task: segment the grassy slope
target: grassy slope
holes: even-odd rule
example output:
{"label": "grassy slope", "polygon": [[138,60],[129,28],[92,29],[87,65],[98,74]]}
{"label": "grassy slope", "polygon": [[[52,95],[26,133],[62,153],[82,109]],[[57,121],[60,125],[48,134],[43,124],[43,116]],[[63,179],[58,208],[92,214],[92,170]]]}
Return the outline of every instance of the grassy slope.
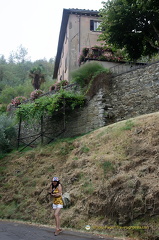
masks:
{"label": "grassy slope", "polygon": [[[113,235],[121,234],[125,235],[127,231],[117,230],[116,224],[122,226],[133,225],[140,226],[143,224],[147,226],[151,226],[151,229],[142,230],[129,230],[127,234],[141,234],[143,239],[150,239],[150,236],[159,234],[155,229],[159,228],[159,123],[159,113],[154,113],[125,121],[101,128],[81,137],[74,139],[66,139],[62,141],[26,152],[21,153],[17,152],[13,153],[1,160],[1,189],[0,196],[1,206],[0,208],[1,218],[16,219],[47,224],[53,224],[53,213],[51,209],[51,200],[49,195],[47,194],[52,176],[59,176],[63,185],[64,191],[70,192],[72,200],[72,206],[68,209],[62,210],[62,223],[63,227],[73,227],[77,229],[84,229],[86,224],[92,225],[94,229]],[[100,226],[114,225],[113,229],[109,230]]]}

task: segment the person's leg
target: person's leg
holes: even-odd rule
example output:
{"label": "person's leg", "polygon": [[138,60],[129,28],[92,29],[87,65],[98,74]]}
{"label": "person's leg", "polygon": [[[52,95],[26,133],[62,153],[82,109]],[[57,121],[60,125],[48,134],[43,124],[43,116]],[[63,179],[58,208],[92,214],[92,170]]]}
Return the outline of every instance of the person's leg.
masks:
{"label": "person's leg", "polygon": [[56,230],[59,230],[60,228],[60,208],[58,208],[54,210],[55,221],[56,225]]}

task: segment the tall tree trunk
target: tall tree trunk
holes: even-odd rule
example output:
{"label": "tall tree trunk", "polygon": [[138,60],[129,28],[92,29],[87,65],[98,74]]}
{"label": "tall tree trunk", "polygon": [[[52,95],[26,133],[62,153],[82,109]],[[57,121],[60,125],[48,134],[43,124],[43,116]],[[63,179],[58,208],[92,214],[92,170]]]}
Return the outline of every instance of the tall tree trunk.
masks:
{"label": "tall tree trunk", "polygon": [[35,90],[38,89],[40,89],[40,78],[39,74],[35,74],[33,82],[33,86]]}

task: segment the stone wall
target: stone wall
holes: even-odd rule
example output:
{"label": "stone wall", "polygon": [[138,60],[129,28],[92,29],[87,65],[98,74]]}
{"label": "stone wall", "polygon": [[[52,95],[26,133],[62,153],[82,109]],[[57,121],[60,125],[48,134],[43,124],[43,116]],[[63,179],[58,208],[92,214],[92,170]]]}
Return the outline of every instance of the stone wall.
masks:
{"label": "stone wall", "polygon": [[[95,86],[98,86],[98,90],[96,94],[89,99],[86,106],[84,108],[78,109],[66,116],[62,115],[59,119],[53,118],[45,119],[43,128],[45,133],[44,132],[43,141],[48,143],[51,139],[56,138],[57,135],[63,138],[66,137],[71,137],[83,134],[91,131],[98,128],[109,124],[115,122],[144,114],[150,113],[154,112],[159,111],[159,63],[156,63],[149,66],[114,77],[112,76],[108,83],[106,77],[101,80],[106,83],[100,86],[100,82],[98,78]],[[27,134],[29,136],[30,130],[23,126],[21,132],[21,137]],[[41,141],[41,138],[38,138],[38,141]],[[41,128],[39,125],[38,132]],[[35,133],[32,131],[32,135]],[[49,137],[48,139],[46,135]]]}
{"label": "stone wall", "polygon": [[[97,95],[94,96],[94,98],[87,102],[86,106],[81,108],[77,109],[73,112],[64,116],[64,113],[59,116],[47,117],[45,116],[43,120],[43,124],[42,128],[40,122],[35,124],[35,127],[33,123],[32,122],[31,126],[24,122],[21,125],[21,130],[20,139],[24,137],[25,137],[22,141],[27,144],[32,141],[31,145],[34,145],[41,142],[46,143],[57,138],[58,137],[63,138],[77,136],[88,132],[105,125],[105,122],[103,118],[104,110],[102,106],[103,92],[100,90]],[[34,139],[37,138],[36,142]],[[41,128],[42,130],[44,132],[41,132]]]}
{"label": "stone wall", "polygon": [[150,113],[154,112],[159,111],[159,62],[146,67],[117,76],[112,79],[112,84],[111,89],[109,93],[110,103],[109,112],[114,119],[115,122],[121,120],[126,119],[144,114]]}

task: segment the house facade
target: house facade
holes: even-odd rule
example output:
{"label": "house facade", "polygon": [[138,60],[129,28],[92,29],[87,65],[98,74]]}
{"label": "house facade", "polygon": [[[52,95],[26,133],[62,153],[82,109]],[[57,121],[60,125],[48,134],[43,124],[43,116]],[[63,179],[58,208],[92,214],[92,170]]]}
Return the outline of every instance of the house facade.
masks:
{"label": "house facade", "polygon": [[92,47],[96,45],[101,46],[101,42],[97,41],[98,38],[101,33],[99,26],[101,21],[98,14],[100,12],[94,10],[68,9],[63,9],[63,13],[60,32],[59,37],[57,52],[54,71],[53,76],[54,79],[57,79],[57,81],[65,80],[70,81],[70,73],[79,67],[79,59],[82,49],[86,47],[88,48]]}

